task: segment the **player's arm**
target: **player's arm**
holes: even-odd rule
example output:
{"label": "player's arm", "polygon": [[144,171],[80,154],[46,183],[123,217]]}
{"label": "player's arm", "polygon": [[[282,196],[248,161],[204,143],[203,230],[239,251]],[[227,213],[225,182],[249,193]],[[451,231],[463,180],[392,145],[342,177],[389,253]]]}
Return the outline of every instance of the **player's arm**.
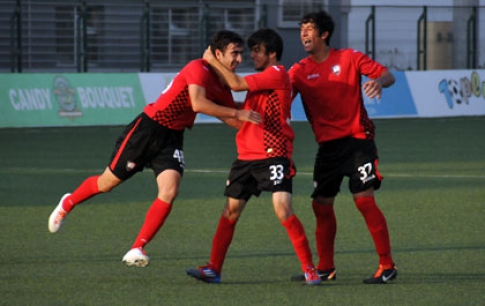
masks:
{"label": "player's arm", "polygon": [[391,86],[395,81],[395,76],[387,69],[383,71],[383,72],[378,78],[365,82],[362,87],[364,91],[365,94],[370,98],[375,98],[380,99],[382,94],[382,89]]}
{"label": "player's arm", "polygon": [[229,107],[222,106],[217,104],[206,98],[206,89],[199,85],[194,84],[190,84],[188,87],[189,96],[192,104],[192,108],[194,112],[202,113],[208,115],[215,117],[221,118],[236,119],[244,121],[248,121],[252,123],[258,124],[262,121],[260,114],[254,111],[250,110],[242,110]]}
{"label": "player's arm", "polygon": [[224,118],[218,117],[219,121],[220,120],[227,125],[234,128],[238,130],[242,127],[243,123],[243,121],[237,119],[229,118]]}
{"label": "player's arm", "polygon": [[245,91],[249,89],[249,86],[244,78],[236,74],[229,69],[224,66],[214,55],[209,46],[204,53],[203,57],[214,69],[219,76],[222,77],[225,82],[232,90],[237,91]]}
{"label": "player's arm", "polygon": [[297,89],[295,84],[296,76],[297,72],[298,74],[298,64],[293,64],[290,68],[288,72],[288,73],[290,77],[292,88],[292,94],[291,92],[292,101],[294,100],[299,93],[298,89]]}

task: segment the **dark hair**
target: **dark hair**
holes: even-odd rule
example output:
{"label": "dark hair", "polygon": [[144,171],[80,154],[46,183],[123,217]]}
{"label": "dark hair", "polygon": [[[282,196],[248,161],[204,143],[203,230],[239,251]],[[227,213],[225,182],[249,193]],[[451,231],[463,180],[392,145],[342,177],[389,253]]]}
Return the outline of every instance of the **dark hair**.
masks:
{"label": "dark hair", "polygon": [[238,34],[234,32],[227,30],[221,30],[213,35],[210,45],[212,51],[214,54],[216,49],[217,49],[223,52],[224,52],[227,46],[232,43],[237,46],[244,46],[244,41],[242,37]]}
{"label": "dark hair", "polygon": [[314,23],[318,29],[320,36],[325,32],[328,32],[328,36],[326,39],[326,43],[328,46],[335,27],[335,24],[331,16],[327,12],[323,11],[309,13],[303,16],[299,25],[309,23]]}
{"label": "dark hair", "polygon": [[250,50],[257,45],[264,45],[266,49],[266,55],[272,52],[276,52],[276,59],[280,62],[283,52],[283,39],[275,30],[267,28],[263,28],[258,30],[250,35],[247,41],[247,44]]}

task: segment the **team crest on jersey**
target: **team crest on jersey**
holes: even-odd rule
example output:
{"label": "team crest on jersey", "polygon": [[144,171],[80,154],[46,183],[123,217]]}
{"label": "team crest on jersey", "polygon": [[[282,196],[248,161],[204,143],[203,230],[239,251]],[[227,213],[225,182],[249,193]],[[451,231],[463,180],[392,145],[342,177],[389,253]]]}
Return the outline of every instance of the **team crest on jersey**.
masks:
{"label": "team crest on jersey", "polygon": [[341,71],[341,67],[338,65],[336,65],[332,67],[332,70],[335,75],[339,75]]}

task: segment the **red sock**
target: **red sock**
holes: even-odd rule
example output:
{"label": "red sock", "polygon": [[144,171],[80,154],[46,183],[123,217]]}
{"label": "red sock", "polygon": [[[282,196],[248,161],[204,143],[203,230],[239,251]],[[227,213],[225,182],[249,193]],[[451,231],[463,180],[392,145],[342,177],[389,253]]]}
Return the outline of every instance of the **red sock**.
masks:
{"label": "red sock", "polygon": [[136,248],[143,247],[150,242],[164,223],[170,212],[173,206],[157,198],[153,203],[147,212],[144,222],[137,237],[134,242],[131,248]]}
{"label": "red sock", "polygon": [[354,199],[357,207],[363,216],[369,231],[373,239],[377,253],[379,256],[379,264],[386,266],[393,266],[393,260],[391,254],[391,248],[389,234],[386,220],[382,212],[376,204],[374,197],[370,196],[365,196]]}
{"label": "red sock", "polygon": [[313,209],[316,219],[316,228],[315,233],[317,250],[319,257],[319,261],[317,267],[320,270],[329,270],[335,268],[334,259],[334,247],[337,229],[337,223],[333,205],[323,205],[313,201],[312,204]]}
{"label": "red sock", "polygon": [[294,214],[288,218],[288,219],[281,223],[286,229],[289,237],[292,243],[298,258],[302,266],[302,270],[305,271],[309,267],[313,267],[312,254],[306,234],[303,226],[297,216]]}
{"label": "red sock", "polygon": [[226,254],[229,247],[231,243],[236,226],[237,220],[231,220],[225,217],[221,215],[217,229],[212,242],[212,247],[210,259],[210,265],[216,272],[221,273]]}
{"label": "red sock", "polygon": [[83,202],[95,195],[99,193],[97,182],[100,175],[95,175],[97,176],[92,176],[84,180],[81,185],[77,187],[71,195],[65,199],[62,205],[63,209],[67,212],[71,211],[74,207],[74,206]]}

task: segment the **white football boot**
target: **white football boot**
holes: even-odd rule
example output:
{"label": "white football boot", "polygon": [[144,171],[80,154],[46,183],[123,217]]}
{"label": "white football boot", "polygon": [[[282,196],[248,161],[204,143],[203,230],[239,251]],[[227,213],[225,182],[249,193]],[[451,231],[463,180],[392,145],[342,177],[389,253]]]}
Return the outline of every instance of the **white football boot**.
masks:
{"label": "white football boot", "polygon": [[61,227],[64,220],[68,213],[62,208],[62,205],[64,201],[70,194],[71,193],[66,193],[61,199],[59,203],[55,209],[53,211],[50,216],[48,223],[48,228],[51,233],[56,233],[60,228]]}
{"label": "white football boot", "polygon": [[131,266],[142,267],[146,267],[149,263],[149,257],[147,256],[145,251],[141,248],[134,248],[132,249],[126,253],[122,260],[126,265]]}

